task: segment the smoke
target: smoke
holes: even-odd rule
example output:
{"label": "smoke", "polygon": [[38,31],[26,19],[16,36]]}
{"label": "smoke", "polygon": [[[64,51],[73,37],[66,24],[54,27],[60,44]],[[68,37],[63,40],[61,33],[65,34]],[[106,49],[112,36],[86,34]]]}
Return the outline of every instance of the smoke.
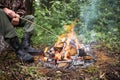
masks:
{"label": "smoke", "polygon": [[79,27],[81,27],[79,33],[80,40],[81,39],[83,39],[83,42],[87,43],[97,40],[95,38],[96,32],[95,32],[93,27],[94,25],[94,24],[98,18],[99,14],[98,16],[98,10],[99,0],[87,0],[89,1],[85,1],[87,2],[82,4],[85,4],[81,6],[80,9],[80,19],[82,22],[81,26]]}

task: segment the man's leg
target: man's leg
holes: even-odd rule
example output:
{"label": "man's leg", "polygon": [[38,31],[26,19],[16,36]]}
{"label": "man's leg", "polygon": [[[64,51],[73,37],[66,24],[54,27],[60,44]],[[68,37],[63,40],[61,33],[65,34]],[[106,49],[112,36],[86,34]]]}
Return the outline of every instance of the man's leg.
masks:
{"label": "man's leg", "polygon": [[0,9],[0,33],[6,38],[11,38],[17,36],[17,34],[14,27],[13,27],[5,13],[4,13],[2,9]]}
{"label": "man's leg", "polygon": [[[31,47],[31,37],[32,37],[34,31],[34,16],[30,15],[25,16],[24,18],[30,21],[26,21],[26,20],[21,20],[21,23],[24,26],[24,34],[23,34],[22,42],[21,45],[25,50],[34,55],[37,55],[41,53],[41,50],[37,50]],[[28,22],[31,21],[31,22]],[[30,23],[33,22],[33,23]]]}
{"label": "man's leg", "polygon": [[14,27],[13,26],[10,22],[7,16],[3,11],[4,10],[0,9],[0,32],[4,37],[7,42],[14,48],[17,56],[22,60],[26,62],[33,62],[33,57],[29,54],[28,53],[23,51],[20,47],[19,41],[17,35],[17,34]]}
{"label": "man's leg", "polygon": [[29,21],[22,20],[22,21],[24,25],[24,32],[26,33],[33,34],[34,30],[34,26],[33,22],[34,23],[34,17],[35,16],[29,15],[26,16],[22,18],[26,18],[24,19],[31,21],[32,23],[28,22]]}

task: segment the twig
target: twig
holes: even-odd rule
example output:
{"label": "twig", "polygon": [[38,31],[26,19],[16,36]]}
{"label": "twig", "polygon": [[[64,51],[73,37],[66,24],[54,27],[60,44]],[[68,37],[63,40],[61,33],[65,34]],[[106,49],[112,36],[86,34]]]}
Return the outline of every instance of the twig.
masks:
{"label": "twig", "polygon": [[19,18],[28,22],[32,24],[34,24],[40,27],[44,30],[52,34],[56,37],[58,37],[56,38],[60,37],[51,31],[35,23],[25,18],[19,17]]}
{"label": "twig", "polygon": [[69,63],[73,61],[71,60],[67,61],[57,61],[57,63]]}
{"label": "twig", "polygon": [[14,72],[12,70],[12,74],[13,76],[16,80],[20,80]]}
{"label": "twig", "polygon": [[100,79],[102,79],[106,73],[102,73],[104,74],[100,75]]}
{"label": "twig", "polygon": [[81,57],[77,57],[77,58],[69,60],[63,61],[57,61],[57,63],[69,63],[75,60],[83,60],[83,58]]}

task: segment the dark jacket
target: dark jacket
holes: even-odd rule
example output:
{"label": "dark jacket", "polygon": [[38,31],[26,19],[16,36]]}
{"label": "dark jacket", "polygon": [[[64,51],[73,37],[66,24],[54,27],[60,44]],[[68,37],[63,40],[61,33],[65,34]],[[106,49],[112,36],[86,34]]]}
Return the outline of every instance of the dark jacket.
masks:
{"label": "dark jacket", "polygon": [[20,15],[20,16],[24,16],[26,14],[25,1],[26,0],[0,0],[0,8],[5,8],[5,7],[10,9],[14,11]]}

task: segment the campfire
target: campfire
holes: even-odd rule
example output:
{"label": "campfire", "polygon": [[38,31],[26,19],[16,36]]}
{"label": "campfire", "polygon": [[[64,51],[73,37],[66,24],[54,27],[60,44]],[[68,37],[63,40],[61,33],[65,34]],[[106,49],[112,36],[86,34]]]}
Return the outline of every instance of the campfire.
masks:
{"label": "campfire", "polygon": [[44,64],[42,65],[47,66],[54,68],[52,67],[65,67],[67,64],[67,68],[78,66],[83,66],[81,67],[85,66],[84,67],[87,65],[93,64],[94,60],[93,54],[91,54],[90,46],[86,45],[88,46],[85,46],[81,43],[80,43],[78,39],[75,30],[74,32],[74,28],[76,24],[77,20],[76,20],[70,25],[66,25],[64,26],[65,32],[65,33],[60,36],[59,37],[57,41],[56,42],[53,47],[49,48],[47,48],[49,47],[45,48],[44,52],[45,56],[41,58],[40,57],[40,61]]}

